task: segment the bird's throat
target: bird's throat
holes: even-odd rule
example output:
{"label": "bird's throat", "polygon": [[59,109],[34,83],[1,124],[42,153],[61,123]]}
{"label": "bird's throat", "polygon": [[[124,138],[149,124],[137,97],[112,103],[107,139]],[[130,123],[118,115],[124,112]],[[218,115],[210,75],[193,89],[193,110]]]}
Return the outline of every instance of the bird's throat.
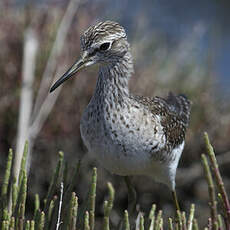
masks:
{"label": "bird's throat", "polygon": [[104,64],[106,65],[101,66],[99,70],[99,74],[95,91],[94,96],[94,97],[101,98],[101,97],[107,100],[115,100],[124,98],[129,96],[129,89],[128,85],[129,79],[131,76],[133,72],[133,67],[132,58],[130,52],[128,51],[123,57],[112,63]]}

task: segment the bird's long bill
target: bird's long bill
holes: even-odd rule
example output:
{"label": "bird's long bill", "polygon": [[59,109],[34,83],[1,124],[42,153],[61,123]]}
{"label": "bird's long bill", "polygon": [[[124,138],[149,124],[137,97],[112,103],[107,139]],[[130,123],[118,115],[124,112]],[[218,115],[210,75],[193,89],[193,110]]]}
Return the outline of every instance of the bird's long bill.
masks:
{"label": "bird's long bill", "polygon": [[54,83],[50,90],[50,92],[52,92],[58,87],[65,81],[69,79],[71,77],[81,69],[85,67],[86,65],[87,67],[87,60],[85,60],[82,58],[79,60],[71,66],[69,70],[58,80]]}

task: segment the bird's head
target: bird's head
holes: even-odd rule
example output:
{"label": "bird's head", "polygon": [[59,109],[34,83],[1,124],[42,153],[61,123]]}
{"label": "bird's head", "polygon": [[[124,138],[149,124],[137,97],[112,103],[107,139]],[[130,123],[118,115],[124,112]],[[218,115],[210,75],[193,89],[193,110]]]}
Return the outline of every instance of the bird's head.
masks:
{"label": "bird's head", "polygon": [[125,55],[129,49],[129,46],[124,28],[115,22],[110,21],[106,21],[97,24],[97,25],[89,27],[84,33],[81,37],[81,44],[82,54],[79,60],[73,64],[69,70],[51,87],[50,92],[54,91],[58,87],[64,82],[80,70],[84,68],[98,63],[102,65],[111,64],[118,62]]}

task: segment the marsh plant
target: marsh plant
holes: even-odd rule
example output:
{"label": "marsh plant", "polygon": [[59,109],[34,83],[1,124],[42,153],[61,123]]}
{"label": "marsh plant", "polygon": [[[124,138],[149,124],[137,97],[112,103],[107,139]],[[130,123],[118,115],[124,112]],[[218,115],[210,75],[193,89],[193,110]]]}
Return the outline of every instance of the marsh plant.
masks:
{"label": "marsh plant", "polygon": [[[183,211],[175,210],[175,215],[165,220],[163,211],[158,209],[154,203],[149,213],[139,212],[133,220],[127,210],[121,211],[125,214],[120,219],[116,225],[110,221],[113,214],[112,211],[115,200],[115,191],[112,184],[108,182],[108,196],[103,205],[104,216],[101,225],[96,222],[96,209],[101,207],[95,207],[97,178],[97,169],[93,167],[92,175],[87,197],[84,201],[80,203],[77,195],[74,191],[74,187],[78,185],[77,178],[80,168],[80,162],[77,163],[75,168],[71,173],[64,160],[64,156],[63,152],[59,152],[59,159],[48,189],[45,199],[42,201],[36,193],[34,197],[34,208],[33,215],[28,219],[26,199],[28,186],[26,168],[26,164],[28,149],[28,143],[26,142],[24,147],[24,151],[18,178],[12,178],[12,171],[13,153],[12,149],[9,150],[8,159],[5,166],[5,175],[1,183],[0,230],[46,230],[50,229],[71,230],[80,229],[89,230],[100,229],[105,230],[114,229],[129,230],[133,228],[137,230],[158,230],[162,229],[177,230],[197,230],[201,229],[196,218],[196,208],[193,203],[188,213]],[[204,138],[206,149],[206,154],[201,154],[201,159],[208,188],[209,194],[209,198],[210,216],[207,220],[207,224],[203,229],[230,230],[230,204],[218,166],[212,145],[210,143],[206,132]]]}

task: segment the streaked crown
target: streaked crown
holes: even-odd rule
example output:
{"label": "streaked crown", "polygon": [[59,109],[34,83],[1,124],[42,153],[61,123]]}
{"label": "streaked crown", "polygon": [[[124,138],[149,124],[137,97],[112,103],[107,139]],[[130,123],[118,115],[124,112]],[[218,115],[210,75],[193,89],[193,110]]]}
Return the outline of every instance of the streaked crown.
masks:
{"label": "streaked crown", "polygon": [[94,26],[89,27],[84,33],[81,37],[81,45],[83,50],[87,50],[88,49],[93,45],[91,44],[96,44],[105,42],[105,40],[110,41],[116,40],[122,38],[126,38],[126,34],[124,28],[117,23],[118,22],[108,21],[104,21],[106,22],[101,22]]}

